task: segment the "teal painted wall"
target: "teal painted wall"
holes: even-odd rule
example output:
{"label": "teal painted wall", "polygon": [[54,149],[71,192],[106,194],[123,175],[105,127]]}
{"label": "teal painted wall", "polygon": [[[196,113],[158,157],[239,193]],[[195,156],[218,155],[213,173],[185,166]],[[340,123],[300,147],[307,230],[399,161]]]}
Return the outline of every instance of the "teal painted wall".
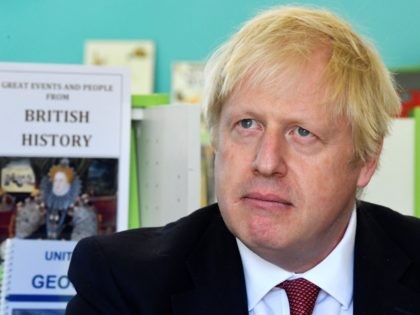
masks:
{"label": "teal painted wall", "polygon": [[[58,63],[78,64],[83,62],[83,48],[85,39],[150,39],[155,41],[157,46],[156,85],[156,92],[168,92],[170,87],[170,65],[173,60],[204,60],[214,48],[224,40],[244,21],[255,14],[259,9],[275,5],[291,3],[287,1],[253,0],[68,0],[0,0],[0,61]],[[398,1],[384,0],[315,0],[313,1],[294,1],[295,4],[309,4],[331,9],[346,19],[360,32],[368,37],[376,44],[386,63],[391,68],[407,68],[420,66],[420,0],[402,0]]]}

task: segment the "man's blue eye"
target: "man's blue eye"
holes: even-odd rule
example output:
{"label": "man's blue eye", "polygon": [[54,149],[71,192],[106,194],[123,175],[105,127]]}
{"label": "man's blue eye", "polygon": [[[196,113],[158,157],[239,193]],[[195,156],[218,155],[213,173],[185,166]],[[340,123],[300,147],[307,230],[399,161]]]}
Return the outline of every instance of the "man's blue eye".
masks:
{"label": "man's blue eye", "polygon": [[242,119],[240,122],[241,127],[247,129],[251,128],[254,122],[252,119]]}
{"label": "man's blue eye", "polygon": [[311,133],[311,132],[301,127],[298,127],[297,130],[297,134],[298,132],[299,136],[306,137],[310,135]]}

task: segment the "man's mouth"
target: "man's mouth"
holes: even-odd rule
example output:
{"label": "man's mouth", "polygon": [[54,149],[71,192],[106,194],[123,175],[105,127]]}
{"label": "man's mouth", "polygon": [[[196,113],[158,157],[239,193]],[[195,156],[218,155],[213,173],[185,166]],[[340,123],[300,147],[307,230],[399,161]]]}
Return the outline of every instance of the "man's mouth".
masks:
{"label": "man's mouth", "polygon": [[294,205],[290,201],[276,194],[266,193],[255,192],[251,192],[244,195],[242,198],[245,202],[249,203],[255,206],[266,208],[270,208],[274,207],[275,208],[280,208],[291,207]]}

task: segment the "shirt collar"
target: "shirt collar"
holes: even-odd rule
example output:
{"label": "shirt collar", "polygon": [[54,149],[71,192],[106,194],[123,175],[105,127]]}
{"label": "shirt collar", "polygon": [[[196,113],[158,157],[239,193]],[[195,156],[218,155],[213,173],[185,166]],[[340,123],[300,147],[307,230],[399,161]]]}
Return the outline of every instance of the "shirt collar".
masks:
{"label": "shirt collar", "polygon": [[354,248],[356,229],[356,211],[353,210],[347,229],[343,237],[331,253],[322,261],[316,266],[302,274],[298,274],[287,271],[265,260],[256,254],[247,247],[237,238],[237,242],[244,270],[248,302],[248,311],[252,310],[261,299],[274,287],[285,280],[302,277],[314,283],[318,286],[325,292],[335,299],[346,309],[351,305],[353,293],[353,276]]}

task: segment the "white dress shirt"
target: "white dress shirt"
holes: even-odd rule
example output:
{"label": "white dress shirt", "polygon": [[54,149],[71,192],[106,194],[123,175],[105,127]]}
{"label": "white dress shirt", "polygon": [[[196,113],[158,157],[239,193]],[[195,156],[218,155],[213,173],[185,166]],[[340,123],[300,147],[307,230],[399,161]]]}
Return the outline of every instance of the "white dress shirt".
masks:
{"label": "white dress shirt", "polygon": [[353,314],[353,274],[354,248],[356,228],[356,211],[353,209],[349,224],[343,237],[339,243],[329,255],[317,265],[311,269],[301,274],[289,272],[263,259],[248,248],[237,238],[237,241],[244,270],[248,302],[248,307],[249,315],[290,315],[288,299],[285,291],[275,286],[287,279],[293,279],[302,277],[317,285],[321,289],[315,304],[313,315],[349,315]]}

